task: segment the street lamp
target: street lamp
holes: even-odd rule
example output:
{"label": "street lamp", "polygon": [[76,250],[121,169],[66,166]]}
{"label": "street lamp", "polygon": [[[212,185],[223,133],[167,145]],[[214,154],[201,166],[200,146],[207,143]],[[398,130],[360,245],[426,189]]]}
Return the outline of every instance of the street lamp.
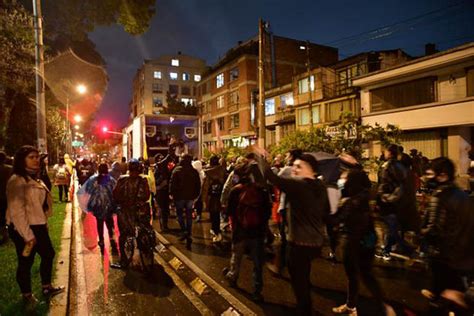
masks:
{"label": "street lamp", "polygon": [[82,121],[82,119],[81,115],[77,114],[74,116],[74,120],[77,124],[78,123]]}
{"label": "street lamp", "polygon": [[[67,92],[66,97],[66,110],[67,130],[67,136],[66,147],[69,152],[71,149],[71,141],[70,143],[71,130],[69,116],[69,92]],[[83,84],[78,84],[75,86],[75,90],[78,94],[82,95],[86,93],[87,91],[87,87]],[[77,115],[73,118],[76,120]],[[77,126],[76,131],[78,128]]]}
{"label": "street lamp", "polygon": [[74,125],[75,130],[79,130],[80,126],[76,124],[75,127]]}
{"label": "street lamp", "polygon": [[81,93],[81,95],[86,93],[87,91],[87,87],[83,84],[79,84],[76,86],[76,90],[80,95]]}

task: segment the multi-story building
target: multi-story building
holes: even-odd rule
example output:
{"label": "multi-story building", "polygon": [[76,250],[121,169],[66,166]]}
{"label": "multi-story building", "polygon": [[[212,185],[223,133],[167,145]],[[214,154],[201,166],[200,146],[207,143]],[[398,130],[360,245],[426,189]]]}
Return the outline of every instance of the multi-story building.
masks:
{"label": "multi-story building", "polygon": [[[382,125],[391,124],[399,126],[403,132],[402,139],[402,145],[408,150],[414,148],[422,152],[427,158],[435,158],[441,156],[447,156],[455,162],[459,175],[466,175],[469,164],[468,152],[471,148],[474,128],[474,42],[438,53],[420,58],[398,65],[359,77],[353,80],[353,85],[361,88],[361,114],[363,123],[373,125],[377,123]],[[380,146],[371,146],[371,154],[377,156],[380,152]]]}
{"label": "multi-story building", "polygon": [[124,129],[124,153],[127,153],[127,157],[152,156],[159,152],[166,151],[167,147],[166,136],[173,135],[184,140],[193,155],[198,153],[197,123],[197,84],[201,81],[201,77],[207,68],[204,60],[178,53],[177,55],[166,55],[154,60],[145,60],[141,68],[137,70],[133,83],[133,98],[130,104],[130,124]]}
{"label": "multi-story building", "polygon": [[[213,67],[203,75],[203,80],[198,86],[198,102],[201,110],[202,142],[204,147],[212,150],[220,145],[245,147],[255,142],[257,121],[256,110],[258,91],[258,38],[254,38],[233,48]],[[265,88],[269,89],[290,84],[294,75],[305,71],[308,54],[300,49],[303,47],[310,47],[309,57],[316,63],[322,65],[333,64],[337,59],[338,53],[336,48],[329,47],[277,36],[268,36],[265,47]]]}
{"label": "multi-story building", "polygon": [[[288,133],[296,129],[307,129],[311,126],[310,107],[311,103],[312,120],[314,126],[330,123],[339,120],[342,112],[350,112],[360,116],[360,99],[357,87],[353,86],[352,81],[354,77],[387,68],[411,59],[407,54],[400,50],[389,50],[387,51],[367,52],[352,56],[325,67],[320,65],[310,70],[310,76],[307,71],[294,76],[290,84],[266,91],[266,121],[269,132],[267,138],[267,145],[275,144]],[[311,60],[309,64],[318,64]]]}

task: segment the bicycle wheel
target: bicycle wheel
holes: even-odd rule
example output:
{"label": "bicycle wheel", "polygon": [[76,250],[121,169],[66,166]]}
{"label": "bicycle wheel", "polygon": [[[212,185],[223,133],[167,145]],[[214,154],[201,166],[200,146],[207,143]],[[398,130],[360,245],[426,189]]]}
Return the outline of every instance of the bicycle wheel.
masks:
{"label": "bicycle wheel", "polygon": [[128,238],[125,243],[124,248],[124,253],[125,257],[121,260],[124,265],[124,267],[128,267],[132,261],[133,259],[134,249],[135,247],[134,242],[134,238]]}

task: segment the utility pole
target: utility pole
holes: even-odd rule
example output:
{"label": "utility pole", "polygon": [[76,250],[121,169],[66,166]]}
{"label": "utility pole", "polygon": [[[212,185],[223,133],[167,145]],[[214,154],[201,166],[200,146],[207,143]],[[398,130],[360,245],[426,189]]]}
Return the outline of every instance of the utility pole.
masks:
{"label": "utility pole", "polygon": [[311,75],[310,54],[310,43],[307,39],[306,44],[306,57],[307,61],[306,62],[308,77],[308,85],[309,93],[308,106],[309,110],[310,126],[312,129],[314,122],[313,122],[312,101],[312,95],[313,91],[312,91],[315,84],[314,79],[313,82],[313,88],[311,85]]}
{"label": "utility pole", "polygon": [[261,148],[265,148],[266,140],[265,121],[264,92],[264,45],[265,30],[263,21],[260,17],[259,22],[259,50],[258,69],[259,87],[258,112],[258,144]]}
{"label": "utility pole", "polygon": [[33,2],[34,23],[35,35],[35,66],[36,88],[36,103],[37,125],[37,140],[38,150],[41,152],[47,152],[46,122],[45,90],[44,75],[44,55],[43,36],[42,21],[41,0],[32,0]]}

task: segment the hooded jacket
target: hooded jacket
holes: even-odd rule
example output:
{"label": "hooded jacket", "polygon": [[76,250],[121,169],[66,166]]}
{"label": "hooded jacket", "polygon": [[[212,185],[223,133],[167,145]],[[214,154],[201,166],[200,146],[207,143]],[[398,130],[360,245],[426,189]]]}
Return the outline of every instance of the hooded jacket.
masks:
{"label": "hooded jacket", "polygon": [[192,166],[190,162],[184,160],[173,170],[170,181],[169,193],[172,195],[175,201],[184,200],[192,200],[196,199],[199,195],[201,190],[201,184],[199,174]]}
{"label": "hooded jacket", "polygon": [[[222,186],[223,188],[226,181],[226,171],[223,166],[219,165],[210,168],[204,171],[205,177],[204,182],[202,188],[202,192],[203,202],[208,203],[210,198],[209,191],[211,184],[215,182],[219,182]],[[220,199],[220,196],[217,198]]]}

